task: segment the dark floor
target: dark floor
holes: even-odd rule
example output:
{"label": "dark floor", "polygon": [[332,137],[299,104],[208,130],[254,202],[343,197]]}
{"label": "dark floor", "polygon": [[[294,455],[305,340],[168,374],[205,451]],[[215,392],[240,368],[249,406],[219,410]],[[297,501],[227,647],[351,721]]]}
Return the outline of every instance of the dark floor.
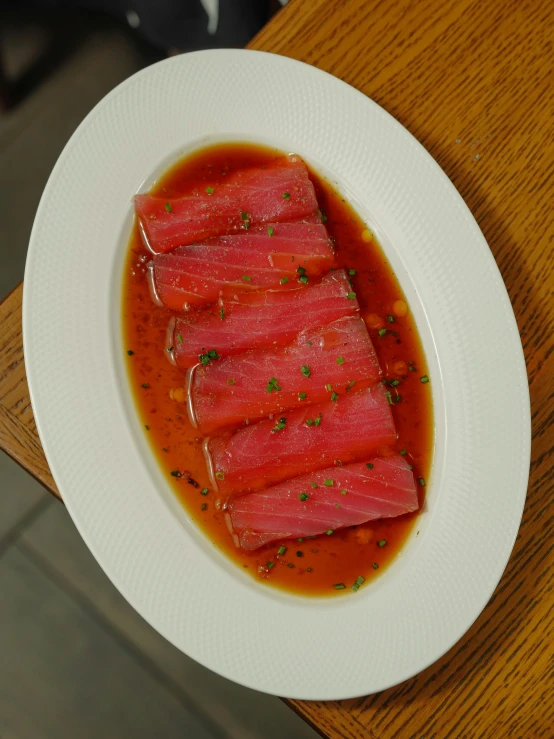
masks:
{"label": "dark floor", "polygon": [[[81,540],[65,510],[11,460],[0,453],[0,739],[123,739],[189,737],[196,739],[231,737],[238,739],[315,739],[316,734],[278,699],[244,689],[208,671],[170,646],[131,609],[104,575]],[[40,62],[41,81],[29,74],[21,103],[0,115],[0,221],[3,229],[0,244],[0,300],[22,278],[29,234],[40,195],[55,161],[72,132],[96,102],[121,81],[153,59],[124,28],[100,23],[74,34],[72,51],[63,50],[58,66]],[[47,44],[48,34],[41,24],[25,21],[0,26],[0,45],[9,77],[18,76]]]}

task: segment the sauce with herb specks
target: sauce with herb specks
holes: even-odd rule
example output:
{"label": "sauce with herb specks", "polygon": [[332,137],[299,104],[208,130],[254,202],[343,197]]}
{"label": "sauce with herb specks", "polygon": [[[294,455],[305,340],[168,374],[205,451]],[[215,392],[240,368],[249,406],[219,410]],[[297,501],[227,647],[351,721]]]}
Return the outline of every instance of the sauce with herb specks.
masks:
{"label": "sauce with herb specks", "polygon": [[[350,593],[367,587],[395,557],[417,520],[418,513],[372,522],[312,538],[275,542],[250,552],[236,549],[216,503],[217,495],[210,487],[202,450],[202,439],[188,421],[183,387],[185,372],[169,364],[164,351],[167,325],[172,312],[151,303],[144,267],[150,257],[135,225],[131,235],[123,282],[123,349],[126,354],[131,387],[141,422],[157,458],[180,501],[205,535],[234,562],[258,580],[297,594],[314,596]],[[413,465],[421,505],[430,468],[433,442],[432,400],[428,372],[416,327],[395,276],[373,234],[325,179],[310,170],[320,206],[337,250],[337,264],[348,272],[385,377],[398,437],[396,448]],[[151,193],[171,199],[207,182],[217,184],[236,169],[261,165],[281,155],[281,151],[235,143],[206,148],[176,163],[156,184]]]}

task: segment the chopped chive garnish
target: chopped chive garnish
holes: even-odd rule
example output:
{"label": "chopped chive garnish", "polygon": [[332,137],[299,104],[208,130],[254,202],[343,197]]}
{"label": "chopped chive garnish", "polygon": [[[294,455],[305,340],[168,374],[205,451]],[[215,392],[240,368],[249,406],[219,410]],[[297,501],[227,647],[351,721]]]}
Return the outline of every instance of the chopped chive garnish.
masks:
{"label": "chopped chive garnish", "polygon": [[347,490],[344,489],[340,491],[341,495],[347,495]]}
{"label": "chopped chive garnish", "polygon": [[277,554],[281,556],[285,554],[288,548],[283,545],[281,545],[278,550],[277,553]]}
{"label": "chopped chive garnish", "polygon": [[314,423],[313,419],[306,419],[306,425],[311,427]]}
{"label": "chopped chive garnish", "polygon": [[290,193],[286,192],[284,192],[282,196],[284,199],[289,200],[290,200]]}
{"label": "chopped chive garnish", "polygon": [[208,357],[213,360],[217,360],[219,357],[219,355],[216,350],[209,350],[207,353]]}
{"label": "chopped chive garnish", "polygon": [[330,529],[328,530],[327,530],[326,534],[329,536],[333,534],[334,532],[334,530]]}
{"label": "chopped chive garnish", "polygon": [[339,396],[338,395],[336,392],[333,392],[331,395],[331,401],[336,402]]}
{"label": "chopped chive garnish", "polygon": [[276,425],[271,429],[272,433],[276,433],[285,428],[286,424],[286,418],[282,417]]}
{"label": "chopped chive garnish", "polygon": [[335,506],[335,508],[339,510],[340,508],[340,504],[336,503]]}
{"label": "chopped chive garnish", "polygon": [[350,292],[347,294],[347,298],[350,300],[354,300],[356,297],[356,293],[352,292]]}
{"label": "chopped chive garnish", "polygon": [[324,480],[324,485],[328,487],[330,487],[334,485],[334,481],[331,479],[328,479]]}
{"label": "chopped chive garnish", "polygon": [[232,378],[228,378],[226,382],[227,382],[227,384],[231,386],[235,385],[235,380]]}
{"label": "chopped chive garnish", "polygon": [[275,563],[271,561],[269,561],[266,563],[266,567],[269,569],[270,569],[275,566],[274,565]]}
{"label": "chopped chive garnish", "polygon": [[337,356],[336,362],[339,366],[340,365],[344,364],[344,357],[340,356],[338,358]]}
{"label": "chopped chive garnish", "polygon": [[289,281],[290,280],[286,277],[284,277],[280,279],[280,284],[287,284]]}
{"label": "chopped chive garnish", "polygon": [[378,569],[379,566],[378,563],[374,562],[373,564],[372,562],[372,567],[374,570]]}
{"label": "chopped chive garnish", "polygon": [[202,512],[203,511],[207,510],[207,503],[202,503],[201,508]]}
{"label": "chopped chive garnish", "polygon": [[223,307],[221,307],[219,313],[221,321],[222,320],[225,318],[225,311]]}
{"label": "chopped chive garnish", "polygon": [[289,568],[293,568],[294,567],[293,563],[288,563],[288,565],[287,565]]}
{"label": "chopped chive garnish", "polygon": [[166,202],[164,206],[167,213],[168,211],[168,213],[172,212],[172,208],[170,203],[168,202]]}
{"label": "chopped chive garnish", "polygon": [[386,395],[389,403],[390,404],[392,405],[394,402],[392,398],[392,395],[390,391],[386,391]]}
{"label": "chopped chive garnish", "polygon": [[302,400],[306,399],[307,395],[305,392],[300,392],[298,395],[298,399],[301,400]]}
{"label": "chopped chive garnish", "polygon": [[357,274],[356,271],[357,270],[351,269],[348,270],[348,275],[351,276],[355,276]]}
{"label": "chopped chive garnish", "polygon": [[309,495],[307,493],[303,492],[298,495],[300,501],[304,502],[305,501],[309,499]]}
{"label": "chopped chive garnish", "polygon": [[278,380],[274,377],[272,377],[268,382],[266,388],[267,392],[272,393],[270,392],[277,391],[281,391],[281,387],[278,383]]}
{"label": "chopped chive garnish", "polygon": [[386,385],[387,385],[387,380],[388,379],[384,378],[381,380],[381,384]]}
{"label": "chopped chive garnish", "polygon": [[386,546],[387,542],[385,539],[382,539],[377,542],[378,547],[382,548],[382,547]]}
{"label": "chopped chive garnish", "polygon": [[178,478],[182,477],[181,476],[181,474],[179,470],[175,470],[171,471],[171,476]]}
{"label": "chopped chive garnish", "polygon": [[201,489],[200,494],[204,496],[209,494],[209,489],[207,488],[202,488],[202,491]]}
{"label": "chopped chive garnish", "polygon": [[321,422],[321,416],[319,416],[315,419],[314,420],[314,424],[315,426],[319,426]]}
{"label": "chopped chive garnish", "polygon": [[149,425],[145,424],[145,428],[146,430],[150,430],[150,429]]}
{"label": "chopped chive garnish", "polygon": [[130,356],[134,355],[134,351],[132,350],[127,350],[127,354]]}
{"label": "chopped chive garnish", "polygon": [[224,475],[223,471],[216,471],[215,476],[216,478],[220,480],[224,480]]}
{"label": "chopped chive garnish", "polygon": [[310,568],[309,566],[307,569],[307,572],[311,572],[312,570],[311,566]]}
{"label": "chopped chive garnish", "polygon": [[355,386],[356,382],[357,381],[351,380],[346,387],[346,391],[348,391],[353,387]]}
{"label": "chopped chive garnish", "polygon": [[422,487],[425,487],[426,483],[425,479],[423,477],[419,477],[418,479],[419,483]]}
{"label": "chopped chive garnish", "polygon": [[345,589],[346,586],[342,583],[337,583],[333,585],[334,589],[339,590]]}
{"label": "chopped chive garnish", "polygon": [[243,275],[242,277],[243,281],[248,282],[252,281],[251,280],[251,277],[247,275]]}
{"label": "chopped chive garnish", "polygon": [[410,470],[413,470],[413,465],[409,464],[408,467]]}
{"label": "chopped chive garnish", "polygon": [[354,583],[351,588],[355,593],[365,581],[364,577],[360,575],[356,579]]}
{"label": "chopped chive garnish", "polygon": [[391,329],[389,329],[389,333],[395,337],[398,337],[398,333],[395,331]]}
{"label": "chopped chive garnish", "polygon": [[306,270],[304,267],[300,266],[296,269],[297,273],[301,275],[305,275],[306,274]]}
{"label": "chopped chive garnish", "polygon": [[425,375],[421,377],[420,380],[423,384],[425,384],[429,382],[429,379],[427,375]]}
{"label": "chopped chive garnish", "polygon": [[307,342],[308,346],[312,346],[313,342],[311,341],[309,341]]}
{"label": "chopped chive garnish", "polygon": [[273,237],[275,232],[273,228],[270,226],[269,228],[268,226],[267,232],[270,237]]}
{"label": "chopped chive garnish", "polygon": [[299,549],[296,553],[297,558],[298,557],[302,557],[303,556],[303,552],[300,550]]}
{"label": "chopped chive garnish", "polygon": [[375,466],[371,463],[367,463],[366,466],[369,469],[373,469],[374,467]]}
{"label": "chopped chive garnish", "polygon": [[206,189],[206,193],[210,195],[214,193],[214,188],[212,187],[207,187]]}
{"label": "chopped chive garnish", "polygon": [[327,391],[331,391],[332,389],[332,388],[331,384],[326,384],[326,386],[325,386]]}
{"label": "chopped chive garnish", "polygon": [[241,212],[241,220],[245,221],[249,220],[249,214],[246,212]]}
{"label": "chopped chive garnish", "polygon": [[392,324],[393,322],[394,324],[395,320],[394,316],[389,314],[388,316],[387,314],[387,321]]}
{"label": "chopped chive garnish", "polygon": [[214,361],[220,358],[220,356],[216,350],[211,350],[199,355],[200,364],[206,365],[210,363],[210,361]]}
{"label": "chopped chive garnish", "polygon": [[402,400],[402,396],[399,394],[397,394],[394,398],[394,403],[400,403]]}
{"label": "chopped chive garnish", "polygon": [[303,365],[300,369],[302,375],[306,377],[310,377],[311,371],[310,372],[310,367],[307,365]]}
{"label": "chopped chive garnish", "polygon": [[313,482],[312,481],[311,486],[314,490],[315,489],[318,487],[317,483]]}
{"label": "chopped chive garnish", "polygon": [[141,387],[145,389],[146,389],[150,387],[148,383],[144,383],[140,385],[142,386]]}
{"label": "chopped chive garnish", "polygon": [[401,382],[397,379],[392,379],[394,380],[390,380],[389,383],[390,386],[395,387],[399,385],[400,383]]}
{"label": "chopped chive garnish", "polygon": [[378,331],[379,336],[383,337],[382,336],[386,335],[387,331],[387,329],[383,328]]}
{"label": "chopped chive garnish", "polygon": [[305,275],[303,275],[299,277],[299,282],[303,284],[308,284],[308,277]]}

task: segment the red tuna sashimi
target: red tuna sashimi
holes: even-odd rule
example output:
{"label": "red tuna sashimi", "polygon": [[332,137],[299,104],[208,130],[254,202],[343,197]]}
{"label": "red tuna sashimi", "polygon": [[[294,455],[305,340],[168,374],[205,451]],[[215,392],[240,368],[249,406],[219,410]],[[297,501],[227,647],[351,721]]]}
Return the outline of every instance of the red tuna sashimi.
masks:
{"label": "red tuna sashimi", "polygon": [[313,536],[349,526],[359,525],[371,520],[394,517],[417,510],[419,506],[414,476],[403,456],[395,455],[384,458],[374,458],[366,462],[330,468],[301,476],[258,492],[233,498],[225,505],[225,517],[236,545],[251,551],[269,542],[287,538]]}
{"label": "red tuna sashimi", "polygon": [[[335,402],[329,401],[293,410],[242,429],[230,436],[204,440],[204,450],[212,484],[224,494],[257,488],[334,464],[358,461],[393,444],[396,436],[391,410],[383,387],[380,383],[372,388],[343,395]],[[284,426],[280,418],[285,418]]]}
{"label": "red tuna sashimi", "polygon": [[[222,300],[218,306],[209,311],[196,312],[177,319],[171,341],[174,348],[174,357],[178,366],[188,367],[197,363],[199,354],[214,348],[224,357],[251,349],[260,349],[291,342],[301,331],[321,326],[348,315],[359,315],[359,306],[344,271],[340,270],[327,274],[319,284],[289,291],[269,291],[262,293],[252,293],[248,304],[242,304],[229,300]],[[180,294],[177,299],[184,301]]]}
{"label": "red tuna sashimi", "polygon": [[155,254],[169,251],[176,247],[244,229],[246,222],[249,226],[272,221],[294,221],[313,215],[318,209],[314,188],[309,178],[305,163],[297,156],[288,156],[274,161],[263,168],[257,167],[239,171],[230,176],[225,183],[194,192],[184,197],[172,199],[148,195],[135,195],[135,209],[145,244]]}
{"label": "red tuna sashimi", "polygon": [[302,332],[291,345],[263,350],[253,350],[204,365],[200,364],[190,370],[188,375],[189,415],[191,422],[205,435],[219,428],[236,425],[280,413],[290,408],[325,401],[328,397],[337,401],[341,394],[353,387],[366,387],[375,383],[380,377],[379,363],[365,325],[360,317],[344,317],[322,327]]}

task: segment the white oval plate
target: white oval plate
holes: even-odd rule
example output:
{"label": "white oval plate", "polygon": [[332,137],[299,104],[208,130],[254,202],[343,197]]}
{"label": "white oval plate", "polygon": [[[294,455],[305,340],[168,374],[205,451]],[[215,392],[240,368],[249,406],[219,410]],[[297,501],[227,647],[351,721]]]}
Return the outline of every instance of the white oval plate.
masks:
{"label": "white oval plate", "polygon": [[[39,432],[53,475],[76,526],[104,570],[137,611],[174,645],[218,673],[257,690],[298,699],[339,699],[380,691],[417,673],[446,652],[467,630],[488,601],[506,565],[519,526],[527,484],[530,447],[530,413],[525,367],[518,332],[506,290],[481,231],[452,184],[419,143],[380,107],[344,83],[312,67],[281,57],[252,51],[218,50],[181,55],[147,68],[120,85],[92,111],[67,144],[49,180],[35,220],[26,269],[24,296],[24,345],[28,379]],[[416,531],[390,569],[355,595],[328,599],[302,599],[256,584],[215,550],[175,500],[148,447],[129,393],[121,335],[120,308],[123,259],[132,217],[131,197],[181,154],[222,139],[254,141],[296,152],[332,178],[377,233],[414,311],[429,362],[436,421],[435,456],[425,509]]]}

